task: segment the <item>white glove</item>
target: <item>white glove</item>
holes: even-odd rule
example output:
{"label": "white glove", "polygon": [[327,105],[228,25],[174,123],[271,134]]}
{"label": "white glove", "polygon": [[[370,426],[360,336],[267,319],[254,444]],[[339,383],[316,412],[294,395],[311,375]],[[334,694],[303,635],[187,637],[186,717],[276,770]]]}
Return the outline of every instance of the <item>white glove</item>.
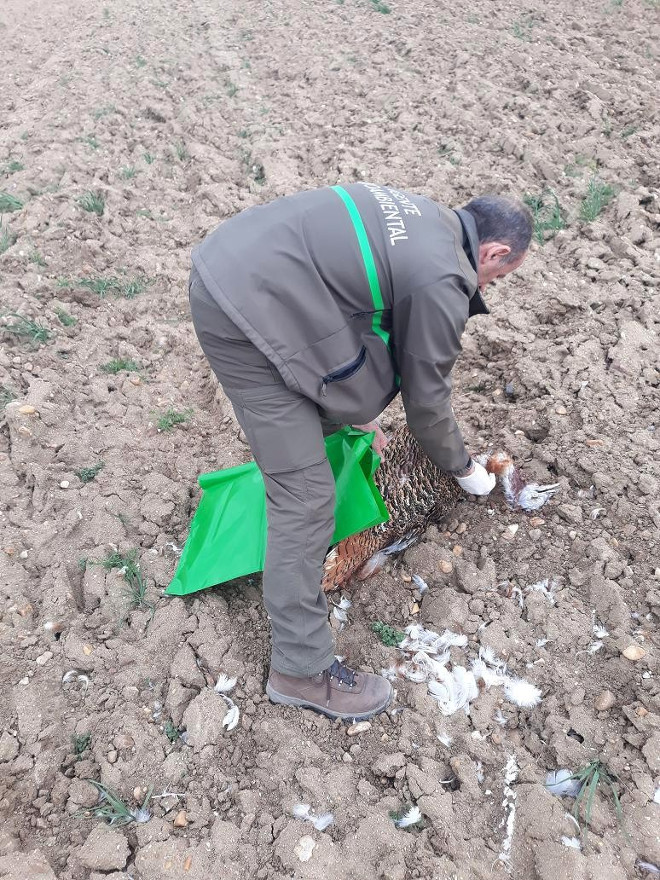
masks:
{"label": "white glove", "polygon": [[461,488],[468,493],[474,495],[487,495],[494,487],[496,483],[496,479],[495,475],[488,472],[483,466],[478,463],[473,461],[472,466],[472,470],[468,475],[455,478]]}

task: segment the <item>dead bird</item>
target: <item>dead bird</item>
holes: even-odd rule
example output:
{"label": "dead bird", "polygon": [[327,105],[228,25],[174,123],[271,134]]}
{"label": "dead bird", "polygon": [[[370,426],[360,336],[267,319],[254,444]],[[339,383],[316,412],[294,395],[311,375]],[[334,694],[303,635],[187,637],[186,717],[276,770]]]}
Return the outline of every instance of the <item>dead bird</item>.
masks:
{"label": "dead bird", "polygon": [[[419,540],[428,526],[443,519],[465,494],[454,478],[437,468],[429,459],[404,424],[393,433],[374,476],[375,481],[391,516],[387,522],[348,537],[331,549],[325,559],[322,586],[325,591],[337,590],[355,575],[362,580],[368,578],[382,567],[387,556],[404,550]],[[540,509],[558,490],[558,484],[541,485],[526,482],[510,456],[501,451],[474,457],[489,471],[498,477],[508,504],[512,507],[530,511]]]}

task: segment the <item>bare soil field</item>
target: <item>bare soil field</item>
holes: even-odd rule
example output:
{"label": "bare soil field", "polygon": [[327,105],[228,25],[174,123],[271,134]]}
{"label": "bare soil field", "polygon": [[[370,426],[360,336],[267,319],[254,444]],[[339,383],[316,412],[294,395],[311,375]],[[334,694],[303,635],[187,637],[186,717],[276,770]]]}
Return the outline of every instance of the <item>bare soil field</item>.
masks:
{"label": "bare soil field", "polygon": [[[318,880],[628,880],[660,874],[660,414],[659,14],[657,0],[561,0],[554,4],[489,0],[475,6],[416,0],[222,0],[4,0],[0,12],[3,58],[0,98],[0,435],[2,616],[0,626],[0,879],[5,880],[209,880],[252,877]],[[520,709],[497,687],[484,689],[466,712],[444,715],[424,684],[399,679],[393,708],[358,732],[318,716],[271,705],[263,693],[268,653],[268,625],[257,576],[176,600],[165,596],[198,499],[197,475],[250,460],[236,423],[198,348],[186,306],[190,249],[219,221],[246,207],[303,188],[356,180],[391,184],[457,206],[487,191],[527,197],[538,215],[538,238],[523,268],[485,294],[493,314],[471,320],[455,382],[455,409],[473,451],[506,448],[540,483],[559,481],[562,491],[536,516],[510,510],[497,490],[483,503],[464,500],[447,522],[369,581],[351,584],[348,623],[337,628],[338,650],[363,669],[385,670],[397,654],[370,629],[374,621],[465,634],[468,645],[452,648],[453,662],[467,666],[485,647],[542,691],[539,705]],[[579,826],[570,816],[576,800],[547,789],[547,772],[585,768],[600,760],[620,793],[621,817],[606,779],[582,796]],[[241,714],[237,727],[223,726],[228,704],[213,687],[221,672],[238,680],[230,695]],[[91,780],[116,793],[126,808],[111,827],[96,812],[111,805]],[[292,812],[299,802],[334,819],[324,831]],[[416,805],[422,822],[401,829],[391,817]],[[401,423],[401,409],[393,405],[384,427]]]}

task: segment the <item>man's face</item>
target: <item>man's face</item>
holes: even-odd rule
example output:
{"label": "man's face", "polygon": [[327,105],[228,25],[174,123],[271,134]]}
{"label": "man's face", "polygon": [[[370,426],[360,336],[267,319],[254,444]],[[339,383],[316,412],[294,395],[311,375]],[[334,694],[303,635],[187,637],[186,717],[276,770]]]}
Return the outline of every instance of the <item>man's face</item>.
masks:
{"label": "man's face", "polygon": [[509,274],[521,266],[527,254],[526,251],[513,262],[504,262],[511,252],[510,246],[496,242],[489,242],[479,246],[478,285],[481,291],[490,283]]}

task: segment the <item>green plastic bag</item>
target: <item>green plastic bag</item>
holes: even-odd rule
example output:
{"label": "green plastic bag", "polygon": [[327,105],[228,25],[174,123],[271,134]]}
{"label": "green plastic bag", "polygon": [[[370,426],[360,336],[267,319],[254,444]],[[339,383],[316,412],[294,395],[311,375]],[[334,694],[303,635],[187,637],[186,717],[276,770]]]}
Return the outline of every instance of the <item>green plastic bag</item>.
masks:
{"label": "green plastic bag", "polygon": [[[203,491],[175,576],[165,592],[169,595],[183,596],[246,575],[263,570],[267,533],[265,490],[261,473],[255,463],[251,463],[199,476],[199,483]],[[336,482],[335,528],[332,543],[337,543],[346,537],[388,520],[389,514],[372,477],[380,460],[371,447],[374,434],[346,427],[326,438],[326,451]]]}

